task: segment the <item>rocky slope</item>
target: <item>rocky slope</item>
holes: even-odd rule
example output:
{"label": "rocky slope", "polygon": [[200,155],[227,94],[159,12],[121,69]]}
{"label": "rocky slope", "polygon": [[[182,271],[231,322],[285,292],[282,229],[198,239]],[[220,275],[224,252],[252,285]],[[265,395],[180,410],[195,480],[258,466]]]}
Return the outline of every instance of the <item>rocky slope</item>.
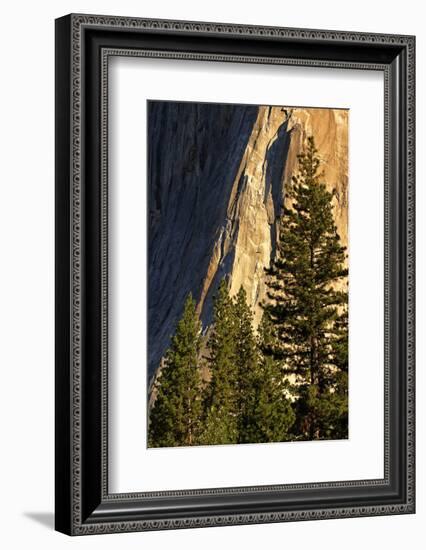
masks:
{"label": "rocky slope", "polygon": [[205,329],[210,324],[212,317],[212,298],[221,279],[226,276],[232,294],[244,286],[258,322],[261,316],[260,303],[266,296],[264,268],[268,266],[275,247],[276,224],[285,195],[285,188],[297,167],[297,154],[302,150],[309,135],[314,135],[317,147],[324,163],[325,180],[330,189],[336,189],[336,221],[343,243],[347,245],[348,187],[348,111],[343,110],[168,102],[150,102],[148,112],[148,160],[149,240],[148,377],[153,376],[168,345],[188,293],[192,291]]}

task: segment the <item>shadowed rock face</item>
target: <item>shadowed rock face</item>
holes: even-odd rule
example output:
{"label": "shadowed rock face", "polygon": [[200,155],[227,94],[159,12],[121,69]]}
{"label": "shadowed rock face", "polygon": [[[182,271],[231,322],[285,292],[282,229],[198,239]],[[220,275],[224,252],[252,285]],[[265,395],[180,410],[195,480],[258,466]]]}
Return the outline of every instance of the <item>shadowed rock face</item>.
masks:
{"label": "shadowed rock face", "polygon": [[205,330],[212,320],[212,299],[221,279],[226,276],[231,295],[244,286],[257,323],[261,316],[260,302],[266,298],[264,270],[268,266],[275,247],[276,225],[284,198],[285,185],[297,167],[297,155],[302,149],[308,136],[313,134],[324,161],[327,185],[337,190],[336,221],[345,245],[347,240],[347,111],[326,109],[292,109],[277,107],[152,101],[148,106],[148,202],[149,206],[148,237],[148,348],[148,378],[152,378],[169,343],[187,296],[192,291]]}
{"label": "shadowed rock face", "polygon": [[[199,302],[212,254],[219,237],[226,228],[228,203],[236,175],[257,115],[258,107],[166,102],[150,102],[148,108],[148,182],[149,226],[148,263],[149,267],[148,290],[148,318],[149,378],[154,373],[174,331],[177,319],[181,315],[183,304],[190,291]],[[222,260],[219,272],[223,274],[229,273],[232,266],[232,255],[228,253]],[[211,319],[211,308],[205,307],[202,317],[205,324]]]}

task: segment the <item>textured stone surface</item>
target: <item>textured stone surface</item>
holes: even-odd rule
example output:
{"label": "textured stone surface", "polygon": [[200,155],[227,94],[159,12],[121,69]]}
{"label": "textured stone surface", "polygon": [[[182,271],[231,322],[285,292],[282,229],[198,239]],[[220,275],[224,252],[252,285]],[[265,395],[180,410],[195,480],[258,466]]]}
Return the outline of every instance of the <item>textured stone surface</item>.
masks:
{"label": "textured stone surface", "polygon": [[148,178],[149,218],[149,332],[149,378],[153,375],[168,345],[186,296],[191,292],[196,300],[203,325],[207,329],[212,317],[212,298],[221,279],[226,276],[232,294],[244,285],[257,322],[261,316],[260,301],[265,298],[264,268],[269,265],[276,238],[276,223],[284,198],[284,190],[297,166],[297,154],[302,150],[308,136],[314,135],[324,166],[325,179],[329,188],[337,191],[335,214],[337,224],[343,243],[347,245],[348,143],[347,130],[348,112],[344,110],[206,104],[167,102],[150,102],[148,134],[149,149]]}

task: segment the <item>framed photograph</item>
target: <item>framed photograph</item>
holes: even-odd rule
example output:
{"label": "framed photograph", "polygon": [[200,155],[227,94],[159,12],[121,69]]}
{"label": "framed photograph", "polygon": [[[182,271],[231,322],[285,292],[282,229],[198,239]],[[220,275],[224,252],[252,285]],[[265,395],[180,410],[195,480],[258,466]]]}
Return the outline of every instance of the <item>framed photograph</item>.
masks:
{"label": "framed photograph", "polygon": [[71,14],[56,22],[56,530],[73,535],[415,513],[414,399],[414,270],[415,38],[407,36]]}

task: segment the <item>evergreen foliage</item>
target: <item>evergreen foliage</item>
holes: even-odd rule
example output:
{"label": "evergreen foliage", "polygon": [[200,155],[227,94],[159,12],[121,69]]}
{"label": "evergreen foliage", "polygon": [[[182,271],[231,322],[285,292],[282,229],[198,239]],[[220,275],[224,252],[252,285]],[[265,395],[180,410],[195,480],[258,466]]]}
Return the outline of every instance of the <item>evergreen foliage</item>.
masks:
{"label": "evergreen foliage", "polygon": [[263,356],[260,362],[251,389],[251,398],[247,424],[242,435],[242,443],[259,443],[288,441],[292,439],[290,431],[295,420],[295,416],[291,402],[291,392],[289,383],[283,377],[279,363],[269,356]]}
{"label": "evergreen foliage", "polygon": [[155,402],[150,413],[149,432],[148,442],[151,447],[178,446],[196,445],[201,427],[200,423],[202,410],[201,393],[201,381],[198,361],[201,339],[201,324],[198,319],[193,298],[190,294],[185,303],[182,317],[177,326],[175,334],[172,339],[171,346],[166,355],[165,364],[160,373],[155,386],[156,396]]}
{"label": "evergreen foliage", "polygon": [[248,429],[256,402],[255,388],[259,377],[260,356],[255,334],[253,328],[253,314],[247,303],[247,297],[246,292],[242,286],[237,294],[234,302],[235,328],[235,347],[237,384],[236,388],[237,392],[237,410],[238,442],[243,443],[250,442],[248,435]]}
{"label": "evergreen foliage", "polygon": [[214,315],[212,331],[208,343],[210,355],[209,362],[211,377],[210,383],[205,393],[205,420],[201,444],[229,444],[238,442],[238,374],[236,340],[237,327],[234,304],[228,292],[226,281],[223,279],[220,283],[214,303]]}
{"label": "evergreen foliage", "polygon": [[299,171],[292,179],[292,184],[287,194],[288,200],[280,221],[279,239],[276,256],[268,272],[269,303],[264,306],[268,324],[273,327],[265,352],[284,365],[286,373],[296,375],[298,394],[295,404],[296,420],[293,431],[296,439],[316,439],[340,437],[344,436],[338,426],[346,425],[343,419],[347,413],[347,394],[344,390],[347,383],[347,291],[337,289],[337,284],[348,276],[345,266],[345,248],[341,246],[333,216],[333,193],[327,191],[320,168],[320,161],[312,136],[308,141],[307,151],[299,155]]}

